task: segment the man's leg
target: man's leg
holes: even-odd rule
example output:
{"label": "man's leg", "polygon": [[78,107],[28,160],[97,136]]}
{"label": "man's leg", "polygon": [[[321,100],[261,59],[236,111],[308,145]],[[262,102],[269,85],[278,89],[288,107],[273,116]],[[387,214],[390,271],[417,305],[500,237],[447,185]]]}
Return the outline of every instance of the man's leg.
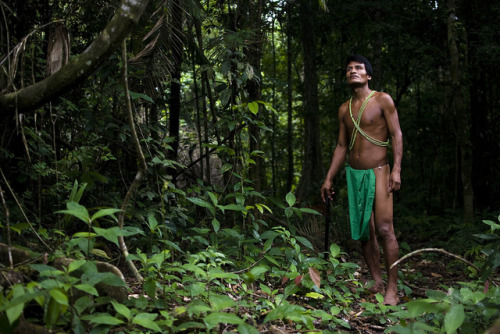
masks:
{"label": "man's leg", "polygon": [[376,233],[380,238],[384,254],[385,264],[388,274],[388,281],[384,300],[384,304],[396,305],[399,299],[397,295],[397,284],[398,274],[397,267],[389,269],[392,264],[398,260],[399,256],[399,247],[395,236],[393,224],[393,195],[388,189],[390,174],[390,167],[387,165],[380,168],[375,168],[376,182],[376,187],[374,209],[374,219]]}
{"label": "man's leg", "polygon": [[381,270],[380,269],[380,261],[379,246],[376,235],[375,231],[374,214],[372,213],[370,220],[370,239],[367,241],[361,243],[363,256],[368,267],[371,276],[375,283],[373,286],[368,289],[371,293],[385,293],[384,283],[383,283]]}

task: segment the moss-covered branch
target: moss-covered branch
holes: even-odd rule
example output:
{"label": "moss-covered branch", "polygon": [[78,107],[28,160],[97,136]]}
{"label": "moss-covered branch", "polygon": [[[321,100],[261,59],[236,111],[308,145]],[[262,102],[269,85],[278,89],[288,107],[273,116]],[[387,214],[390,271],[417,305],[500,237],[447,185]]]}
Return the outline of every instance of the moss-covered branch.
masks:
{"label": "moss-covered branch", "polygon": [[108,58],[110,54],[116,50],[131,31],[142,15],[149,0],[123,0],[115,14],[101,33],[84,52],[74,57],[63,67],[52,75],[41,81],[14,92],[8,93],[0,96],[0,114],[11,112],[15,110],[24,111],[31,110],[58,96],[89,76],[98,68],[98,66]]}

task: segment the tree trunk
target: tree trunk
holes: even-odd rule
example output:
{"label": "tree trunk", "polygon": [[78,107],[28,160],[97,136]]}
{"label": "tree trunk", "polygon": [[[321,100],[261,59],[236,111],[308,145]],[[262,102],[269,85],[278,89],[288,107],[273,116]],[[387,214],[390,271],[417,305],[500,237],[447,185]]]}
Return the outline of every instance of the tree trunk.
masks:
{"label": "tree trunk", "polygon": [[315,15],[317,11],[317,1],[301,0],[300,4],[301,12],[303,58],[304,68],[303,67],[304,82],[303,114],[305,131],[304,136],[304,151],[302,169],[302,173],[296,195],[301,201],[319,199],[319,189],[325,173],[322,164],[321,153],[320,130],[320,122],[318,95],[318,78],[316,64]]}
{"label": "tree trunk", "polygon": [[[249,1],[251,0],[245,0],[241,9],[244,16],[243,24],[246,25],[238,28],[242,29],[249,28],[254,32],[255,39],[251,45],[245,49],[246,58],[254,70],[255,78],[247,80],[246,88],[249,94],[248,98],[250,102],[260,100],[261,96],[261,87],[260,83],[261,77],[261,65],[263,37],[262,28],[262,14],[263,0]],[[261,178],[265,174],[261,172],[262,168],[262,158],[256,155],[251,157],[256,163],[249,166],[249,177],[254,183],[254,187],[256,191],[260,192],[262,182]],[[249,145],[250,153],[256,151],[260,150],[260,128],[254,124],[249,124]],[[259,103],[259,113],[252,118],[258,120],[263,109]]]}
{"label": "tree trunk", "polygon": [[[293,183],[293,178],[294,172],[293,168],[294,164],[293,152],[293,127],[292,123],[293,119],[293,91],[292,62],[292,45],[291,41],[292,37],[292,33],[290,15],[287,15],[287,83],[287,141],[288,165],[287,176],[286,191],[287,193],[291,191]],[[290,5],[287,5],[287,8],[290,8]]]}
{"label": "tree trunk", "polygon": [[46,102],[58,96],[89,76],[96,70],[101,63],[108,59],[108,56],[118,48],[123,40],[131,31],[142,15],[149,0],[123,0],[120,6],[113,17],[108,23],[106,27],[91,45],[83,52],[79,55],[70,59],[70,61],[59,70],[52,75],[37,83],[16,91],[0,96],[0,117],[10,117],[5,113],[9,112],[11,116],[16,111],[32,110]]}
{"label": "tree trunk", "polygon": [[171,160],[177,161],[179,146],[179,132],[180,124],[181,102],[181,84],[180,82],[182,71],[183,50],[184,46],[182,35],[183,17],[184,10],[181,6],[181,0],[174,0],[171,5],[172,17],[172,26],[179,31],[175,34],[171,34],[171,44],[173,68],[172,77],[170,84],[169,111],[169,136],[174,138],[171,151],[169,151],[168,158]]}
{"label": "tree trunk", "polygon": [[457,42],[459,39],[459,33],[457,30],[457,20],[455,12],[455,0],[447,0],[448,14],[448,20],[447,24],[448,30],[448,40],[450,56],[451,92],[451,102],[450,106],[454,112],[457,123],[457,136],[459,152],[459,159],[463,192],[463,218],[465,222],[472,222],[474,217],[472,178],[472,148],[470,136],[469,120],[469,116],[466,112],[467,107],[465,100],[468,91],[462,87],[464,87],[460,68],[464,68],[464,62],[461,63],[459,49]]}

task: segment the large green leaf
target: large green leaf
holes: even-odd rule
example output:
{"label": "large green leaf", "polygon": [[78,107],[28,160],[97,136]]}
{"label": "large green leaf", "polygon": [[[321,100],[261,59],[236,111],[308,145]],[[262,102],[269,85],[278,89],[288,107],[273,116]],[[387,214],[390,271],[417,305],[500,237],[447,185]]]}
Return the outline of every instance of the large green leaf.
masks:
{"label": "large green leaf", "polygon": [[21,315],[24,309],[24,302],[14,303],[13,300],[17,298],[19,299],[17,300],[23,300],[19,297],[26,295],[25,294],[24,288],[20,285],[14,285],[13,288],[13,292],[14,298],[7,304],[11,305],[5,310],[9,323],[12,325]]}
{"label": "large green leaf", "polygon": [[312,244],[309,240],[305,238],[300,236],[295,236],[296,240],[300,242],[302,244],[308,248],[312,250],[314,250],[314,248]]}
{"label": "large green leaf", "polygon": [[238,325],[243,324],[246,322],[244,320],[235,314],[228,313],[216,312],[217,313],[212,313],[208,315],[203,319],[208,329],[214,328],[217,324],[221,323],[226,324],[233,324]]}
{"label": "large green leaf", "polygon": [[71,201],[66,203],[66,207],[67,205],[67,210],[64,210],[56,211],[56,213],[62,213],[71,215],[83,221],[88,224],[91,222],[90,217],[87,209],[83,206],[75,202]]}
{"label": "large green leaf", "polygon": [[132,322],[143,327],[156,331],[161,332],[161,328],[155,322],[156,317],[158,316],[157,314],[145,313],[139,313],[133,318]]}
{"label": "large green leaf", "polygon": [[102,209],[93,214],[91,220],[94,221],[99,218],[106,216],[112,216],[115,221],[117,221],[116,217],[114,215],[115,213],[120,212],[123,210],[112,208],[105,208],[107,209]]}
{"label": "large green leaf", "polygon": [[188,197],[187,199],[191,202],[198,206],[207,208],[214,216],[215,214],[215,209],[213,205],[206,201],[202,199],[194,197]]}
{"label": "large green leaf", "polygon": [[462,324],[465,318],[465,314],[463,305],[457,304],[452,306],[450,310],[446,313],[444,321],[445,329],[447,334],[450,334],[456,332],[456,331]]}
{"label": "large green leaf", "polygon": [[235,301],[228,296],[226,295],[213,295],[209,298],[211,306],[214,311],[218,312],[225,309],[232,307],[235,305]]}

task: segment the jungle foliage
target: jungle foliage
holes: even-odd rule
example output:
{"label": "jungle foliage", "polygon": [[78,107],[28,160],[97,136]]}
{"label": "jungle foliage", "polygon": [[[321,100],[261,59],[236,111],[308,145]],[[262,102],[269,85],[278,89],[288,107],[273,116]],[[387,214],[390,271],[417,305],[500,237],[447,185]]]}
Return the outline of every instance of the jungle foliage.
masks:
{"label": "jungle foliage", "polygon": [[[404,333],[445,332],[484,332],[500,317],[499,265],[500,155],[500,84],[495,80],[500,68],[500,5],[486,1],[440,0],[436,1],[242,0],[59,0],[0,0],[0,329],[4,332],[138,333],[149,332],[336,332],[360,330]],[[414,261],[400,264],[401,306],[385,306],[381,295],[366,297],[357,247],[349,242],[346,187],[340,176],[336,181],[337,192],[330,216],[333,231],[325,246],[325,206],[320,202],[319,189],[336,143],[337,108],[349,95],[344,79],[344,60],[349,53],[365,54],[375,67],[371,88],[389,93],[396,103],[404,137],[403,186],[395,196],[395,221],[403,254],[422,246],[443,248],[467,260],[444,262],[435,255],[425,253],[424,258],[462,276],[458,280],[431,287],[419,295],[419,286],[430,286],[431,279],[414,268]]]}

